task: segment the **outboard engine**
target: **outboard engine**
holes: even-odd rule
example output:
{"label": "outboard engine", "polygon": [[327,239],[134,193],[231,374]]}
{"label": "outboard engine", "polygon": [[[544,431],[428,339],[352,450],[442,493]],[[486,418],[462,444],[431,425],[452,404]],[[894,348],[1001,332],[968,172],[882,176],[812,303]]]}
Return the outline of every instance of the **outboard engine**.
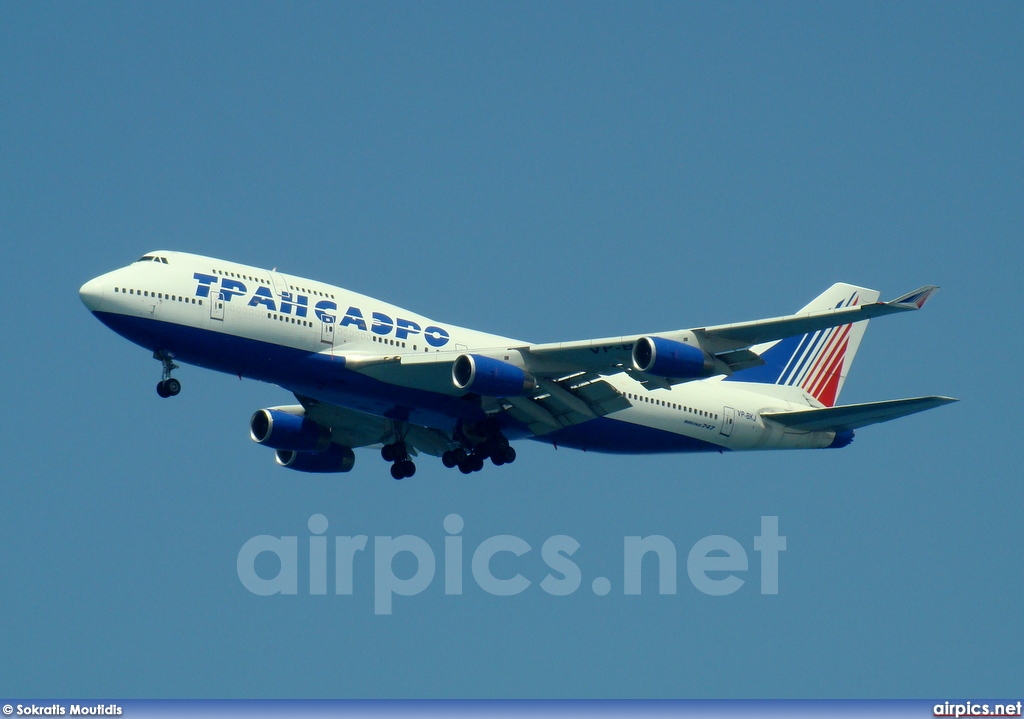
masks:
{"label": "outboard engine", "polygon": [[632,353],[632,360],[635,369],[648,374],[665,378],[692,379],[710,376],[713,372],[714,359],[698,347],[668,339],[657,337],[646,336],[639,339],[634,345]]}
{"label": "outboard engine", "polygon": [[299,414],[294,414],[277,409],[260,409],[252,417],[250,423],[250,436],[255,442],[274,449],[298,452],[309,452],[326,450],[330,444],[331,430]]}

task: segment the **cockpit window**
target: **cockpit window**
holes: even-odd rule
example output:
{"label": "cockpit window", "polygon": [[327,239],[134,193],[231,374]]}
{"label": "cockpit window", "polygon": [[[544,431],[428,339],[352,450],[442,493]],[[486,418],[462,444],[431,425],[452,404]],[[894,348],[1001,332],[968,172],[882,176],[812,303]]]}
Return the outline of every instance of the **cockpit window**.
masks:
{"label": "cockpit window", "polygon": [[152,261],[155,259],[154,257],[149,255],[147,255],[140,257],[137,261],[137,262],[148,261]]}

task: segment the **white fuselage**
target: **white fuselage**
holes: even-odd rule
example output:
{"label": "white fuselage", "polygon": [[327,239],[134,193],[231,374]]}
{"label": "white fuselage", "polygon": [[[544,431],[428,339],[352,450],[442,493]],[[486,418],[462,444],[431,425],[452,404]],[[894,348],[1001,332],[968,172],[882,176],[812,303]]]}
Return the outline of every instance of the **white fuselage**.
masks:
{"label": "white fuselage", "polygon": [[[88,308],[115,331],[154,352],[165,352],[181,361],[278,384],[294,392],[381,417],[397,417],[445,432],[470,411],[453,386],[437,392],[424,392],[366,378],[344,367],[344,358],[384,355],[400,356],[513,350],[529,343],[442,323],[393,305],[325,283],[207,257],[179,252],[152,252],[146,258],[91,280],[80,292]],[[623,453],[829,447],[836,435],[832,431],[796,432],[760,416],[765,411],[796,410],[822,406],[813,397],[793,387],[722,381],[722,376],[688,382],[661,389],[649,389],[625,372],[604,377],[631,405],[599,418],[534,437],[561,446]],[[306,369],[326,364],[310,364],[310,359],[335,360],[330,374]],[[521,426],[507,428],[510,437],[536,435]]]}

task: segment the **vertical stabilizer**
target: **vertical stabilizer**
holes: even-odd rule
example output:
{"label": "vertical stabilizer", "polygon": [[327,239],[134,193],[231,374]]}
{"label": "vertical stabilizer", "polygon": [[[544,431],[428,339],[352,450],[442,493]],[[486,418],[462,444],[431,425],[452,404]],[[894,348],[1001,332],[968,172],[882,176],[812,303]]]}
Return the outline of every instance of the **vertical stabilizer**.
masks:
{"label": "vertical stabilizer", "polygon": [[[752,351],[760,355],[766,364],[737,372],[726,380],[793,386],[799,387],[827,407],[834,406],[840,393],[869,321],[862,321],[750,347]],[[838,282],[796,313],[801,314],[873,303],[880,297],[878,291]]]}

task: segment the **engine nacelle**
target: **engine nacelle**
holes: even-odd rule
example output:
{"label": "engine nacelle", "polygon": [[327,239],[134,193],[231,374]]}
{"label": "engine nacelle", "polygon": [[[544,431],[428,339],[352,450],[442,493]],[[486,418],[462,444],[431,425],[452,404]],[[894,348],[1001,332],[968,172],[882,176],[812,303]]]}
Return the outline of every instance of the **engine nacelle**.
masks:
{"label": "engine nacelle", "polygon": [[331,430],[303,416],[274,409],[261,409],[252,416],[250,423],[250,436],[255,442],[274,449],[298,452],[310,452],[326,450],[330,446]]}
{"label": "engine nacelle", "polygon": [[854,430],[848,429],[837,431],[832,442],[828,446],[828,448],[841,448],[850,445],[854,440],[855,433]]}
{"label": "engine nacelle", "polygon": [[714,359],[698,347],[663,338],[646,336],[639,339],[634,345],[632,353],[633,364],[636,370],[659,377],[687,379],[709,376],[714,368]]}
{"label": "engine nacelle", "polygon": [[278,449],[275,453],[276,461],[280,466],[298,471],[313,473],[342,473],[350,471],[353,467],[355,462],[355,456],[352,449],[334,444],[324,451],[304,452]]}
{"label": "engine nacelle", "polygon": [[524,370],[509,363],[480,355],[466,354],[458,356],[452,367],[452,379],[455,387],[482,395],[493,397],[522,396],[536,388],[537,384],[535,378]]}

